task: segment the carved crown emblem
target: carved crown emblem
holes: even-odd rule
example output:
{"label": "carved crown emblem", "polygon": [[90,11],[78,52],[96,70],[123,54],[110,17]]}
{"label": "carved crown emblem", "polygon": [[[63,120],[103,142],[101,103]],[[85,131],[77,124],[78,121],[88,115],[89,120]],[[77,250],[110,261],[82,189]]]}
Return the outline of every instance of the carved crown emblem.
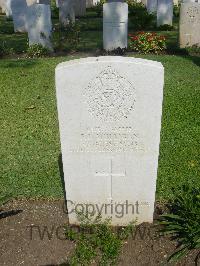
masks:
{"label": "carved crown emblem", "polygon": [[84,95],[86,98],[86,102],[89,112],[94,116],[105,121],[117,121],[123,118],[127,118],[130,112],[134,109],[135,97],[135,89],[131,83],[123,77],[115,70],[110,66],[109,66],[104,70],[92,81],[89,84],[84,91]]}

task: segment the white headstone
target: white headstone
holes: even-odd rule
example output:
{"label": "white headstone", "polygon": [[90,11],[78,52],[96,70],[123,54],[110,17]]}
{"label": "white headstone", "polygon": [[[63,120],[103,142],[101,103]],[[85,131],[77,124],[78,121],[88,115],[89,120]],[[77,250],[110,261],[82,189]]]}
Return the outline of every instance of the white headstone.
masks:
{"label": "white headstone", "polygon": [[147,9],[148,13],[153,14],[151,13],[156,13],[157,9],[157,0],[147,0]]}
{"label": "white headstone", "polygon": [[70,23],[68,22],[75,22],[75,17],[74,4],[73,0],[60,0],[58,1],[59,9],[59,20],[61,24],[66,25]]}
{"label": "white headstone", "polygon": [[0,3],[1,9],[2,7],[2,12],[3,12],[5,13],[7,18],[13,17],[12,16],[11,1],[12,0],[1,0]]}
{"label": "white headstone", "polygon": [[86,0],[73,0],[74,2],[75,16],[79,17],[84,16],[85,16],[86,12]]}
{"label": "white headstone", "polygon": [[114,50],[118,48],[122,48],[122,49],[127,47],[128,24],[128,7],[127,3],[114,2],[112,3],[107,3],[103,5],[103,46],[105,50],[110,51]]}
{"label": "white headstone", "polygon": [[51,18],[51,14],[50,5],[42,4],[35,4],[28,7],[27,16],[27,27],[28,31],[29,45],[36,44],[40,44],[47,48],[52,49],[51,41],[50,40],[52,27]]}
{"label": "white headstone", "polygon": [[173,19],[173,0],[158,0],[157,11],[157,26],[168,24],[166,25],[172,25]]}
{"label": "white headstone", "polygon": [[100,3],[101,0],[93,0],[93,4],[96,5],[99,3]]}
{"label": "white headstone", "polygon": [[147,0],[141,0],[142,3],[146,8],[147,4]]}
{"label": "white headstone", "polygon": [[26,0],[27,4],[27,6],[29,6],[35,4],[44,4],[48,5],[49,4],[50,6],[50,0]]}
{"label": "white headstone", "polygon": [[13,19],[14,27],[15,32],[26,32],[26,19],[27,5],[26,0],[11,0],[11,6]]}
{"label": "white headstone", "polygon": [[180,5],[179,4],[179,0],[173,0],[173,4],[176,6]]}
{"label": "white headstone", "polygon": [[[94,209],[96,216],[99,209],[103,218],[113,216],[112,225],[126,225],[137,218],[139,223],[146,222],[152,222],[153,218],[156,184],[159,149],[163,93],[164,71],[161,63],[142,59],[119,57],[99,57],[82,59],[66,62],[58,65],[56,69],[56,80],[58,111],[65,182],[66,194],[68,202],[69,220],[72,224],[78,223],[75,211],[81,211],[83,204],[85,212],[87,204],[91,204],[90,209]],[[120,204],[124,204],[124,213],[119,219]],[[110,207],[106,209],[105,203]],[[114,207],[112,212],[111,205]]]}
{"label": "white headstone", "polygon": [[93,1],[94,0],[86,0],[86,8],[90,8],[94,6]]}
{"label": "white headstone", "polygon": [[200,3],[200,0],[182,0],[181,3]]}
{"label": "white headstone", "polygon": [[180,47],[183,48],[189,46],[189,47],[195,45],[199,47],[200,47],[200,4],[198,3],[183,3],[182,5],[181,3],[180,16],[180,25],[179,29],[180,33]]}

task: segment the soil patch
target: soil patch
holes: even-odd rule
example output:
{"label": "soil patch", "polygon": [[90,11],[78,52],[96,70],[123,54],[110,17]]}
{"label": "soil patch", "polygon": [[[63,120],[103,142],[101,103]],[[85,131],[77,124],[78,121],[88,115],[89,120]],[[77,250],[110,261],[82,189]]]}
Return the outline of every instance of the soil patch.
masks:
{"label": "soil patch", "polygon": [[[30,200],[14,200],[1,207],[0,214],[0,265],[13,266],[23,265],[27,266],[62,265],[68,260],[74,249],[74,244],[70,241],[66,240],[63,233],[63,228],[68,222],[68,217],[65,210],[64,201]],[[120,256],[118,265],[123,266],[136,265],[167,265],[167,258],[175,248],[176,244],[167,237],[159,234],[155,225],[145,224],[139,225],[134,233],[125,244],[123,248]],[[195,265],[194,259],[196,254],[190,253],[186,258],[176,265]]]}

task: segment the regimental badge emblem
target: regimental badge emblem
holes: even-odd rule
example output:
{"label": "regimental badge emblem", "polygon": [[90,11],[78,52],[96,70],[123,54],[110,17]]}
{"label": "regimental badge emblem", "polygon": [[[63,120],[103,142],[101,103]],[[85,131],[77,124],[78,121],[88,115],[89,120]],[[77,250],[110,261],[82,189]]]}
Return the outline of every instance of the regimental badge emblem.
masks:
{"label": "regimental badge emblem", "polygon": [[187,12],[188,16],[190,22],[193,23],[198,21],[199,13],[199,12],[198,8],[194,7],[189,7]]}
{"label": "regimental badge emblem", "polygon": [[94,116],[102,120],[112,122],[127,118],[128,116],[134,109],[136,99],[135,90],[134,86],[127,79],[123,77],[115,70],[110,66],[109,66],[104,70],[92,81],[89,84],[84,90],[84,94],[89,112]]}

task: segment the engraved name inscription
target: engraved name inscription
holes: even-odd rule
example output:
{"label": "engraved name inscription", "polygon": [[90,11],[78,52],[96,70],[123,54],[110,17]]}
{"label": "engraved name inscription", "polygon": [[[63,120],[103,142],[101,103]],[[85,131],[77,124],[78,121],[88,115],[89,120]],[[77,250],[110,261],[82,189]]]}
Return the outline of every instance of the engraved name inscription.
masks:
{"label": "engraved name inscription", "polygon": [[144,150],[143,146],[139,139],[138,135],[132,127],[114,127],[108,130],[100,128],[101,127],[96,127],[94,128],[89,128],[85,130],[79,135],[79,141],[77,140],[78,144],[73,147],[70,148],[70,152],[131,152],[139,150]]}

